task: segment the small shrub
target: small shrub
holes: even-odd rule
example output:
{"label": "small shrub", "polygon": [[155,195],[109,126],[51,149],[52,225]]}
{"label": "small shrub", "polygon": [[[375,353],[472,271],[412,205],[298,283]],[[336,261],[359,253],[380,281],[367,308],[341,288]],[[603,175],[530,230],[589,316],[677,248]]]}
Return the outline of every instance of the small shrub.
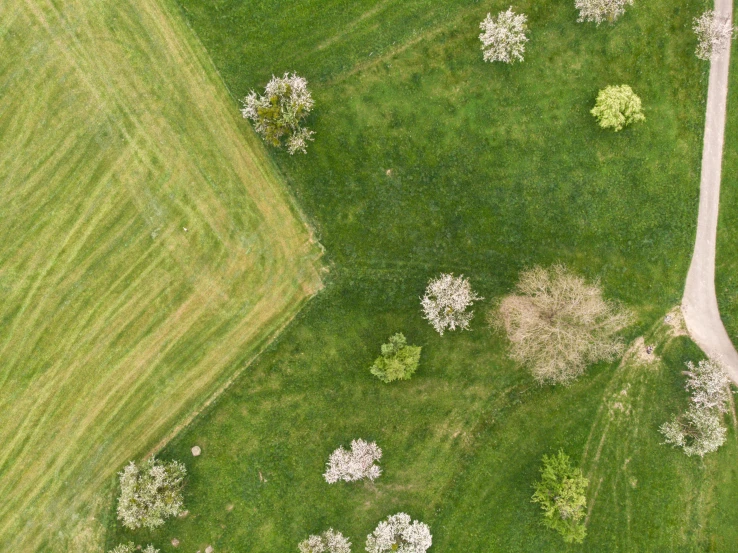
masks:
{"label": "small shrub", "polygon": [[522,62],[525,49],[525,43],[529,40],[526,36],[527,26],[527,17],[523,14],[515,14],[510,7],[507,11],[498,14],[496,19],[489,14],[480,24],[483,33],[479,35],[482,46],[484,61],[490,62],[499,61],[506,63],[512,63],[517,60]]}
{"label": "small shrub", "polygon": [[313,140],[314,132],[302,127],[300,122],[306,118],[314,106],[314,102],[310,93],[307,88],[307,81],[295,74],[286,73],[282,78],[273,76],[266,87],[264,95],[259,95],[253,90],[244,98],[243,103],[242,115],[253,122],[255,131],[267,142],[276,147],[282,146],[283,139],[286,143],[288,152],[292,155],[298,152],[306,153],[307,141]]}
{"label": "small shrub", "polygon": [[182,491],[186,470],[184,465],[176,460],[166,463],[151,457],[140,469],[133,461],[119,473],[121,489],[118,505],[118,518],[124,526],[130,529],[136,529],[142,527],[152,529],[163,525],[166,518],[179,515],[184,508],[183,503]]}
{"label": "small shrub", "polygon": [[367,535],[366,551],[370,553],[382,553],[386,552],[401,553],[424,553],[432,544],[432,538],[429,527],[425,524],[416,520],[411,522],[411,517],[403,512],[388,517],[386,521],[381,521],[371,535]]}
{"label": "small shrub", "polygon": [[298,545],[299,553],[350,553],[351,549],[351,542],[339,532],[335,531],[332,528],[319,535],[312,535]]}
{"label": "small shrub", "polygon": [[375,442],[369,443],[361,439],[351,441],[351,450],[347,451],[341,446],[330,455],[324,475],[325,481],[332,484],[340,480],[348,482],[360,480],[365,478],[373,481],[381,475],[381,468],[374,463],[381,459],[382,452]]}
{"label": "small shrub", "polygon": [[690,406],[686,412],[679,416],[674,416],[671,422],[664,423],[660,428],[660,432],[664,435],[666,443],[682,448],[688,456],[697,455],[701,457],[708,453],[715,451],[725,442],[727,430],[721,421],[721,414],[726,412],[729,399],[729,379],[718,363],[702,360],[697,366],[688,361],[686,374],[689,378],[684,388],[691,393]]}
{"label": "small shrub", "polygon": [[474,302],[483,298],[478,296],[472,291],[469,281],[462,276],[456,277],[451,274],[441,274],[438,278],[430,280],[424,296],[421,300],[421,305],[424,312],[424,316],[441,336],[446,329],[454,330],[458,328],[466,331],[473,316],[473,312],[467,310]]}
{"label": "small shrub", "polygon": [[700,59],[705,60],[709,60],[713,57],[718,55],[727,49],[734,31],[732,24],[729,18],[723,18],[718,16],[714,10],[708,10],[699,17],[694,19],[694,24],[693,29],[698,39],[698,45],[696,51],[696,56]]}
{"label": "small shrub", "polygon": [[609,86],[599,91],[595,106],[591,111],[597,120],[601,128],[607,129],[612,128],[616,133],[632,123],[644,121],[645,117],[642,112],[641,100],[627,84],[619,86]]}
{"label": "small shrub", "polygon": [[570,272],[564,266],[556,265],[549,269],[537,267],[521,274],[517,287],[517,293],[505,297],[501,302],[498,311],[491,313],[490,322],[505,329],[511,345],[511,358],[530,367],[534,376],[540,383],[569,384],[583,373],[588,364],[600,361],[612,361],[623,351],[624,343],[615,335],[632,320],[632,314],[615,303],[604,300],[599,285],[589,284],[582,278]]}
{"label": "small shrub", "polygon": [[544,455],[541,471],[541,480],[534,485],[535,491],[532,497],[533,502],[540,504],[544,515],[543,523],[547,527],[559,532],[567,543],[581,543],[586,535],[586,529],[583,523],[586,506],[586,490],[589,482],[583,475],[581,470],[572,466],[569,457],[560,450],[557,455],[550,456]]}
{"label": "small shrub", "polygon": [[594,22],[598,25],[607,20],[612,23],[625,12],[625,5],[633,5],[633,0],[575,0],[575,6],[579,11],[578,22],[590,21]]}
{"label": "small shrub", "polygon": [[389,343],[381,345],[381,356],[376,359],[370,370],[371,373],[384,382],[387,383],[397,380],[409,380],[418,367],[422,347],[416,346],[408,346],[404,334],[398,333],[389,338]]}

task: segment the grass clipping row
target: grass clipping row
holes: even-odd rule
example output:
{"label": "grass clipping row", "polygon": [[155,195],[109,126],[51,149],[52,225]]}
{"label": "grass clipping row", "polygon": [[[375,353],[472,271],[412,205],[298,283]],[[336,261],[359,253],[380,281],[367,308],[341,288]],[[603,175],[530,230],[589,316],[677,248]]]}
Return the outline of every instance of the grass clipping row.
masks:
{"label": "grass clipping row", "polygon": [[604,300],[598,283],[590,284],[561,265],[556,265],[548,269],[538,267],[522,273],[514,294],[505,297],[501,302],[498,309],[491,313],[490,322],[495,326],[504,328],[511,343],[511,356],[517,361],[531,368],[533,375],[540,383],[569,384],[582,374],[588,365],[600,361],[614,361],[622,352],[625,344],[615,333],[632,323],[633,314],[616,303]]}

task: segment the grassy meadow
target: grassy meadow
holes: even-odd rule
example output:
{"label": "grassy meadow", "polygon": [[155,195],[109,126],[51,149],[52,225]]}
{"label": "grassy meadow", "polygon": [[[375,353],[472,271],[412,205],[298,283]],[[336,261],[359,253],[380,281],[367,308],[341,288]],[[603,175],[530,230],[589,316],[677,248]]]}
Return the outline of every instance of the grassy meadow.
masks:
{"label": "grassy meadow", "polygon": [[738,260],[735,253],[738,249],[738,171],[738,46],[734,40],[731,54],[730,85],[728,99],[722,174],[716,262],[716,288],[721,316],[727,331],[734,344],[738,345]]}
{"label": "grassy meadow", "polygon": [[0,505],[0,544],[5,551],[99,551],[104,531],[99,515],[107,506],[107,485],[120,466],[151,451],[197,412],[213,394],[227,384],[320,287],[317,247],[260,143],[241,121],[213,65],[177,10],[171,4],[133,0],[110,3],[80,1],[10,0],[0,3],[0,230]]}
{"label": "grassy meadow", "polygon": [[[691,21],[707,4],[685,0],[638,2],[614,25],[579,24],[570,0],[522,1],[513,7],[529,15],[530,37],[524,63],[507,66],[482,63],[477,22],[509,3],[466,0],[261,0],[256,2],[180,0],[180,5],[235,99],[265,85],[271,75],[293,70],[308,79],[318,106],[307,123],[317,134],[305,157],[270,151],[324,245],[331,269],[326,288],[233,386],[161,451],[163,457],[185,460],[190,471],[184,499],[189,513],[153,532],[126,532],[115,522],[114,497],[110,497],[107,546],[130,539],[163,549],[266,552],[295,551],[299,541],[330,526],[346,533],[360,552],[377,521],[401,509],[430,525],[436,551],[531,551],[654,552],[731,551],[735,540],[738,441],[732,421],[728,444],[703,462],[662,445],[658,426],[686,405],[682,363],[702,356],[685,336],[672,336],[662,322],[665,314],[680,301],[695,232],[707,67],[695,58]],[[624,336],[656,344],[660,362],[643,363],[634,352],[623,363],[599,364],[570,388],[541,387],[507,359],[505,339],[485,325],[485,311],[512,288],[521,268],[561,261],[602,284],[606,294],[636,310],[638,320]],[[538,507],[529,502],[542,454],[566,450],[590,477],[586,541],[570,547],[540,525]],[[471,332],[438,336],[420,316],[419,298],[429,278],[441,271],[465,274],[482,297]],[[321,475],[330,452],[358,437],[377,441],[384,452],[382,477],[373,484],[325,484]],[[629,84],[643,100],[647,121],[617,134],[599,130],[589,113],[598,90],[609,84]],[[411,381],[383,385],[367,370],[387,337],[398,330],[423,349],[420,368]],[[194,444],[204,449],[196,460],[188,452]]]}

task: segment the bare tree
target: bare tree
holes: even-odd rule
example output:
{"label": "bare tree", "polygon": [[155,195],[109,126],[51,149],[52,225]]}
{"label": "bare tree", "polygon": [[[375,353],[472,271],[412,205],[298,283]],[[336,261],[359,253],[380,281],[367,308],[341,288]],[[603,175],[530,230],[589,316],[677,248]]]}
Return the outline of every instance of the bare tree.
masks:
{"label": "bare tree", "polygon": [[708,60],[726,50],[729,44],[734,31],[732,24],[729,18],[719,17],[714,10],[708,10],[699,17],[694,19],[694,24],[693,29],[698,38],[698,45],[696,51],[696,55],[699,59]]}
{"label": "bare tree", "polygon": [[537,267],[521,274],[516,293],[502,299],[498,310],[490,313],[490,322],[505,329],[511,344],[511,356],[516,360],[530,367],[535,378],[541,383],[566,384],[570,383],[582,374],[588,364],[603,360],[612,361],[623,351],[623,341],[614,335],[632,321],[632,314],[617,304],[603,299],[600,287],[596,284],[589,284],[582,278],[568,271],[564,266],[556,265],[548,269]]}
{"label": "bare tree", "polygon": [[594,22],[598,25],[606,20],[612,23],[625,12],[625,5],[633,5],[633,0],[575,0],[575,6],[580,12],[578,19],[579,22],[590,21]]}

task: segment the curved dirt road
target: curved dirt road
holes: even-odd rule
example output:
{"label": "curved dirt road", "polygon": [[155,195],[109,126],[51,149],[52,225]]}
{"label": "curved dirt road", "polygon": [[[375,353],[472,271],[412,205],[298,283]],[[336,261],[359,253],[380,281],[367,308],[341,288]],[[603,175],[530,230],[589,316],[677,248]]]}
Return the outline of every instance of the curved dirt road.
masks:
{"label": "curved dirt road", "polygon": [[[727,101],[730,52],[730,48],[711,61],[710,70],[701,173],[699,211],[695,247],[686,282],[682,305],[682,309],[689,334],[710,358],[722,361],[732,381],[738,385],[738,354],[725,329],[719,314],[715,288],[715,259],[722,158]],[[715,0],[715,11],[722,16],[732,18],[732,0]]]}

